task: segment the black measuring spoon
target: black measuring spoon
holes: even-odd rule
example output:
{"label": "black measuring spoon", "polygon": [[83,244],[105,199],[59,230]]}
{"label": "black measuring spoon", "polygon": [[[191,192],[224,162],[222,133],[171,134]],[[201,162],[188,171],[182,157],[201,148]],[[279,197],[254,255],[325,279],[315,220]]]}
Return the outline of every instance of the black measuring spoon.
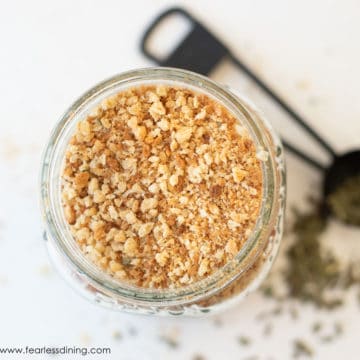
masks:
{"label": "black measuring spoon", "polygon": [[[162,66],[181,68],[193,71],[207,76],[222,60],[228,59],[250,78],[264,92],[274,101],[314,139],[332,158],[330,166],[325,166],[288,142],[284,139],[281,140],[285,148],[303,160],[323,173],[323,201],[325,212],[333,213],[331,206],[328,206],[326,199],[337,190],[348,180],[354,177],[360,176],[360,150],[356,150],[338,155],[328,143],[313,129],[287,104],[241,61],[217,38],[195,18],[182,8],[176,7],[167,10],[160,14],[150,25],[146,30],[141,40],[141,50],[146,57],[158,64]],[[176,14],[183,16],[193,25],[191,29],[184,39],[180,42],[173,52],[164,59],[160,59],[153,55],[148,49],[148,40],[151,35],[160,22],[169,16]],[[360,184],[357,195],[353,199],[355,208],[360,213]],[[360,226],[360,214],[359,215],[359,224]]]}

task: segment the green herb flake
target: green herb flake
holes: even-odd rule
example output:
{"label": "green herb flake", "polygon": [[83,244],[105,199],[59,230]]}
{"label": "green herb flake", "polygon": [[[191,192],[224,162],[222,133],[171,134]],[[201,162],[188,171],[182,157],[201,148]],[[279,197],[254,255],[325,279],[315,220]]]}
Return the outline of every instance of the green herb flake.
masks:
{"label": "green herb flake", "polygon": [[339,322],[335,322],[334,325],[334,331],[336,335],[339,335],[343,334],[344,330],[344,328],[343,324]]}
{"label": "green herb flake", "polygon": [[243,346],[249,346],[252,342],[252,341],[249,337],[245,336],[239,336],[238,339],[237,338],[239,344]]}
{"label": "green herb flake", "polygon": [[170,348],[175,349],[179,347],[179,343],[178,342],[175,338],[164,335],[162,336],[160,336],[159,339],[162,343],[163,342],[169,346]]}
{"label": "green herb flake", "polygon": [[281,315],[283,312],[283,308],[279,306],[280,307],[276,307],[272,312],[272,315],[277,316]]}
{"label": "green herb flake", "polygon": [[315,322],[312,326],[312,332],[314,333],[318,333],[322,330],[323,326],[323,324],[319,321]]}
{"label": "green herb flake", "polygon": [[305,341],[301,339],[295,339],[293,345],[294,347],[293,358],[297,358],[302,356],[311,357],[314,355],[314,352],[311,346]]}
{"label": "green herb flake", "polygon": [[273,324],[271,323],[267,323],[264,328],[263,333],[263,335],[267,337],[271,335],[273,331]]}
{"label": "green herb flake", "polygon": [[323,343],[331,343],[335,338],[333,334],[329,335],[325,335],[320,338],[320,341]]}
{"label": "green herb flake", "polygon": [[192,360],[206,360],[206,359],[203,355],[199,354],[197,354],[193,356]]}
{"label": "green herb flake", "polygon": [[274,290],[272,286],[268,285],[266,286],[265,286],[261,288],[262,292],[265,297],[272,298],[274,295]]}

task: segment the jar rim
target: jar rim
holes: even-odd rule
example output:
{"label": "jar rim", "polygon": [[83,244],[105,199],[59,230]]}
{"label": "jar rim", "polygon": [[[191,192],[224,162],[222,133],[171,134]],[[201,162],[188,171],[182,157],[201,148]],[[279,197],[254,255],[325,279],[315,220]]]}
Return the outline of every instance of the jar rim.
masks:
{"label": "jar rim", "polygon": [[[194,302],[210,296],[226,287],[251,266],[262,250],[273,226],[268,226],[275,224],[278,213],[283,210],[278,200],[284,180],[279,167],[284,167],[284,162],[279,139],[263,116],[252,104],[235,94],[229,89],[222,86],[204,76],[186,70],[160,67],[154,67],[134,70],[122,73],[99,83],[89,90],[74,102],[60,119],[51,134],[43,155],[40,177],[41,207],[47,234],[53,238],[58,248],[76,269],[104,291],[140,303],[149,303],[153,306],[178,305],[187,302]],[[223,105],[238,119],[242,118],[252,137],[257,150],[262,149],[270,154],[267,161],[262,161],[263,185],[262,203],[256,223],[251,234],[235,258],[209,276],[192,284],[178,288],[161,289],[141,288],[116,280],[99,268],[88,259],[74,240],[65,222],[60,200],[60,177],[59,173],[64,153],[64,147],[68,142],[64,139],[71,133],[70,129],[103,99],[126,88],[133,87],[137,85],[160,83],[174,83],[178,86],[195,89],[199,92],[212,96]]]}

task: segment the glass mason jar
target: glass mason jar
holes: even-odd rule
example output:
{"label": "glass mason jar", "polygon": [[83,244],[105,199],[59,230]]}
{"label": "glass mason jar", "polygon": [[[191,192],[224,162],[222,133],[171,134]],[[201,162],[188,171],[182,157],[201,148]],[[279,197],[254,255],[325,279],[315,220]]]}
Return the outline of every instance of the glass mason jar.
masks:
{"label": "glass mason jar", "polygon": [[[283,154],[281,143],[269,124],[253,105],[227,88],[214,82],[203,76],[184,70],[169,68],[149,68],[127,72],[116,76],[97,85],[72,104],[60,120],[53,131],[43,157],[41,175],[41,204],[45,227],[44,236],[50,257],[58,270],[72,286],[87,298],[112,309],[145,314],[172,315],[199,315],[226,308],[242,299],[251,291],[258,287],[269,271],[277,253],[282,234],[285,199],[285,174]],[[129,87],[159,83],[189,88],[212,97],[227,108],[251,134],[258,152],[267,157],[265,161],[261,161],[263,180],[263,194],[261,206],[256,224],[251,234],[235,258],[213,274],[198,282],[176,289],[153,289],[136,287],[119,281],[107,274],[86,258],[73,238],[63,213],[61,202],[61,175],[66,147],[78,121],[82,119],[104,99]]]}

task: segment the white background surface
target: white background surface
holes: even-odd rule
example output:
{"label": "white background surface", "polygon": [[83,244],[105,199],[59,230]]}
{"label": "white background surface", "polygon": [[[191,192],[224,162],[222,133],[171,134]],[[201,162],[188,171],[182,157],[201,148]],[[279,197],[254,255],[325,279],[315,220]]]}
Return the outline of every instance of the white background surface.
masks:
{"label": "white background surface", "polygon": [[[16,1],[2,2],[0,17],[0,330],[0,346],[65,346],[111,346],[113,355],[98,357],[106,359],[193,359],[195,354],[202,354],[205,359],[245,359],[249,356],[258,355],[258,359],[273,360],[292,359],[292,340],[299,337],[307,339],[316,349],[315,359],[359,359],[360,314],[355,295],[350,292],[347,306],[331,314],[290,302],[284,305],[285,314],[267,321],[255,320],[260,311],[273,309],[275,305],[256,292],[244,302],[214,319],[169,319],[133,316],[104,310],[80,298],[50,267],[42,238],[42,226],[38,208],[38,175],[41,152],[55,123],[65,109],[84,91],[105,78],[129,69],[151,65],[138,51],[139,38],[146,25],[159,11],[174,3],[160,0],[102,1]],[[207,24],[245,61],[299,111],[341,152],[360,145],[360,2],[356,0],[330,1],[289,1],[285,0],[261,1],[199,1],[179,1]],[[243,79],[230,66],[223,66],[213,75],[217,79],[239,89],[261,107],[277,128],[315,154],[316,150],[282,114],[264,98],[256,88]],[[305,194],[318,194],[321,175],[289,155],[288,162],[289,204],[303,204]],[[359,256],[360,230],[333,222],[323,238],[350,257]],[[345,328],[345,334],[332,344],[322,344],[311,335],[311,326],[315,320],[323,320],[330,328],[335,321],[341,321]],[[173,350],[158,339],[164,332],[171,333],[180,346]],[[300,320],[292,321],[287,310],[294,305],[300,311]],[[237,338],[242,335],[251,336],[252,344],[246,347],[239,345]],[[272,336],[263,336],[264,328],[269,321],[275,325]],[[121,340],[114,339],[114,332],[121,332]],[[215,326],[214,321],[221,322],[222,326]]]}

